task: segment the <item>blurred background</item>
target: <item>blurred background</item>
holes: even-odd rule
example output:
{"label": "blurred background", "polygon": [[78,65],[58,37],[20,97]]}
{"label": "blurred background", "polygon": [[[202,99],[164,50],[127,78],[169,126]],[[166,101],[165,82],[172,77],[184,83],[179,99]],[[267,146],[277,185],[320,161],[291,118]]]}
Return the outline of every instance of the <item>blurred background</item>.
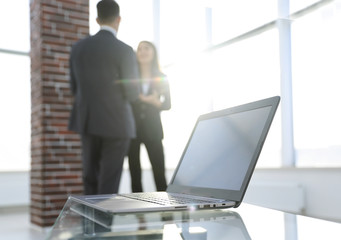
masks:
{"label": "blurred background", "polygon": [[[338,219],[337,214],[341,211],[336,202],[340,194],[334,189],[340,189],[340,182],[328,179],[340,175],[341,161],[341,30],[341,0],[301,0],[283,1],[261,0],[257,1],[247,0],[232,1],[210,0],[116,0],[120,4],[122,20],[117,37],[135,48],[141,40],[149,40],[157,45],[162,69],[170,81],[172,100],[172,110],[162,113],[165,136],[164,143],[168,177],[177,164],[198,115],[204,113],[277,95],[283,98],[258,162],[256,173],[250,185],[250,192],[245,201],[329,219]],[[31,126],[30,43],[30,0],[0,1],[0,26],[1,31],[0,46],[0,112],[0,189],[4,197],[0,202],[0,207],[30,205],[29,188]],[[261,190],[267,193],[276,186],[268,186],[269,182],[278,182],[284,191],[290,192],[293,188],[302,190],[298,203],[285,207],[279,199],[268,202],[267,197],[258,197]],[[90,0],[89,17],[90,34],[94,34],[100,29],[95,21],[97,0]],[[318,210],[314,204],[309,202],[310,194],[330,199],[329,210]],[[121,191],[130,191],[129,183],[124,174]],[[144,156],[142,165],[147,173],[150,169],[149,160]],[[331,210],[331,206],[337,206],[336,212]],[[148,186],[152,191],[152,182]]]}

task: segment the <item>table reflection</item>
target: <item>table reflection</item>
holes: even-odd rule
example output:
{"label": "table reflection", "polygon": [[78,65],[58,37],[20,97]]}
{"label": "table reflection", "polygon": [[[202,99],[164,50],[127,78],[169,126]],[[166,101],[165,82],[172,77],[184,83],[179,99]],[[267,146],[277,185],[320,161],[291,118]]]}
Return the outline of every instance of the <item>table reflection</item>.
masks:
{"label": "table reflection", "polygon": [[100,211],[72,201],[68,201],[49,234],[47,239],[51,240],[110,239],[132,239],[193,240],[229,239],[238,240],[252,239],[255,240],[259,239],[264,240],[270,239],[283,240],[341,239],[341,223],[325,221],[320,219],[311,218],[246,204],[242,204],[238,209],[217,210],[185,211],[157,212],[125,214],[113,214]]}
{"label": "table reflection", "polygon": [[251,239],[248,233],[245,225],[240,215],[236,212],[228,210],[214,210],[186,212],[180,211],[125,214],[114,214],[103,212],[77,203],[73,203],[63,210],[64,214],[60,216],[52,230],[48,239],[88,239],[92,238],[97,239],[171,239],[198,240],[221,239]]}

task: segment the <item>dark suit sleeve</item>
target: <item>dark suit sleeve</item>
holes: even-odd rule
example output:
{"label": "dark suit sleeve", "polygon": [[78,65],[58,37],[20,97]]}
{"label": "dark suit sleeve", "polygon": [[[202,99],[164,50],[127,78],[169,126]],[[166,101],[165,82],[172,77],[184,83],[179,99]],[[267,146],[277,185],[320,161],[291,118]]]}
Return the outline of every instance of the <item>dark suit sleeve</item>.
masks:
{"label": "dark suit sleeve", "polygon": [[135,53],[132,48],[129,48],[125,53],[123,56],[121,63],[121,76],[123,81],[122,82],[124,92],[127,99],[132,102],[138,99],[139,94],[138,73],[138,69],[136,57]]}

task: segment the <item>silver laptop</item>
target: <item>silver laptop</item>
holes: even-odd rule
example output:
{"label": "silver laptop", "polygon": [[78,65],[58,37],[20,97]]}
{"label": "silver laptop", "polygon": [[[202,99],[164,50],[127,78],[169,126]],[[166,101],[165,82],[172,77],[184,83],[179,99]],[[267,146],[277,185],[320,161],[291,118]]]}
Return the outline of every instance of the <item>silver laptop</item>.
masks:
{"label": "silver laptop", "polygon": [[188,210],[220,208],[238,207],[241,203],[254,170],[263,145],[278,106],[280,100],[280,96],[273,97],[210,113],[199,116],[179,163],[165,192],[152,192],[100,195],[70,196],[70,199],[102,211],[114,213],[145,212],[157,211]]}

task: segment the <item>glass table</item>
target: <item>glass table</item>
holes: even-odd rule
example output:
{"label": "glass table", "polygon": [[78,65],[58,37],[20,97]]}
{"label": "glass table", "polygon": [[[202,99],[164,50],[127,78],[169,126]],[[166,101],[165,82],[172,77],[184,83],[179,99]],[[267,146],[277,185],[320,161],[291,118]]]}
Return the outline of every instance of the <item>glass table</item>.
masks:
{"label": "glass table", "polygon": [[50,240],[56,240],[107,239],[151,239],[174,240],[181,239],[188,240],[231,239],[235,240],[254,239],[277,239],[289,240],[316,239],[341,239],[341,223],[306,217],[242,203],[239,208],[219,210],[181,211],[141,213],[125,214],[113,214],[97,210],[69,199],[66,203],[63,209],[47,237]]}

